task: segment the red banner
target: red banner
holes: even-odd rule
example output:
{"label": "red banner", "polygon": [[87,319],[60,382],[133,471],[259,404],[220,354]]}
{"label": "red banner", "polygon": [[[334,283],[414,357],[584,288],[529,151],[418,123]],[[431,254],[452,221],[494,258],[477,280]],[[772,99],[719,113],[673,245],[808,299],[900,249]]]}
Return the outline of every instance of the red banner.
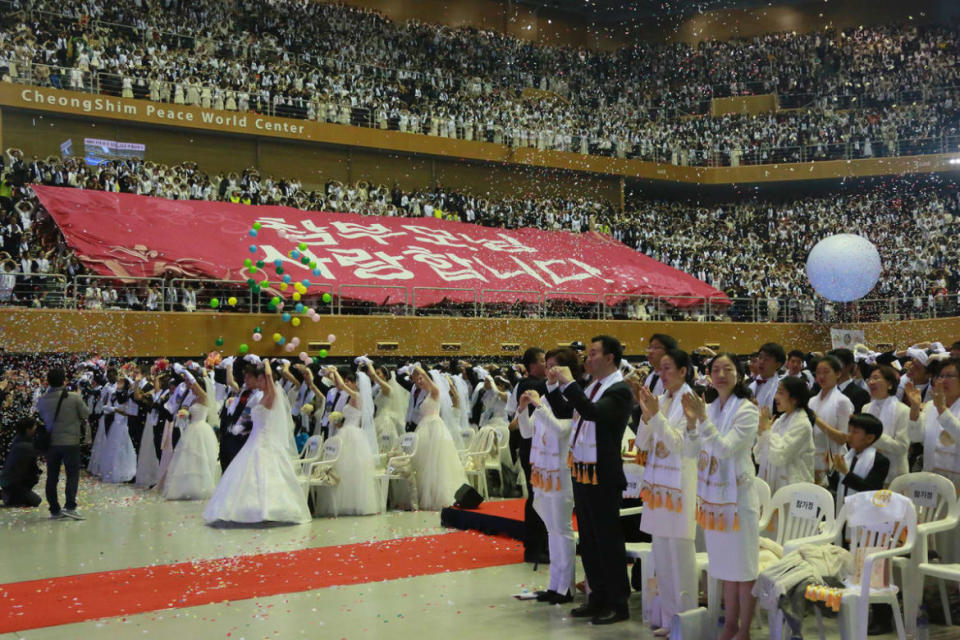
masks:
{"label": "red banner", "polygon": [[[197,201],[178,201],[126,194],[40,186],[33,186],[41,202],[50,213],[81,261],[99,274],[126,277],[157,277],[168,275],[245,281],[252,276],[243,266],[246,257],[267,264],[252,277],[278,281],[273,264],[277,259],[295,282],[307,279],[315,285],[366,285],[345,287],[342,296],[382,304],[402,303],[408,292],[418,308],[443,301],[470,302],[482,299],[487,302],[535,302],[543,297],[591,302],[608,293],[607,303],[615,303],[630,295],[663,296],[678,306],[698,305],[706,297],[719,304],[728,304],[725,294],[691,276],[656,261],[616,241],[596,233],[578,234],[527,228],[508,230],[428,218],[403,218],[302,211],[294,208]],[[307,246],[302,253],[317,265],[314,270],[289,255],[301,242]],[[254,222],[262,224],[255,238],[249,235]]]}

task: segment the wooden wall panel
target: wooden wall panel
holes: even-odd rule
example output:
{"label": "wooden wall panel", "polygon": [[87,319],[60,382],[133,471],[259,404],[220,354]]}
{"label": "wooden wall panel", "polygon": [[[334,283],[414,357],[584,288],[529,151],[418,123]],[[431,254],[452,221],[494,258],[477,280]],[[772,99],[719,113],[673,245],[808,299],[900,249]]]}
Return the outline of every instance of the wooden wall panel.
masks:
{"label": "wooden wall panel", "polygon": [[[368,354],[415,356],[470,355],[502,355],[500,343],[519,343],[522,349],[533,344],[551,347],[576,340],[587,341],[596,334],[607,333],[617,336],[626,344],[628,354],[644,353],[648,335],[662,331],[678,337],[681,347],[689,350],[708,342],[719,342],[722,349],[748,353],[765,341],[777,341],[789,347],[817,350],[829,347],[829,332],[822,326],[790,324],[674,323],[575,320],[446,318],[440,317],[324,316],[320,323],[306,322],[297,333],[304,345],[311,341],[325,341],[330,332],[338,336],[330,355],[337,356]],[[241,343],[247,343],[255,353],[281,355],[283,351],[274,347],[269,338],[276,331],[290,337],[291,329],[276,316],[240,314],[36,310],[10,309],[0,315],[0,347],[12,352],[47,351],[90,351],[119,356],[196,355],[214,349],[217,337],[225,338],[224,352],[234,352]],[[377,342],[398,342],[397,352],[378,353]],[[254,326],[261,326],[267,339],[257,344],[250,339]],[[442,343],[461,343],[461,351],[452,353],[442,350]]]}

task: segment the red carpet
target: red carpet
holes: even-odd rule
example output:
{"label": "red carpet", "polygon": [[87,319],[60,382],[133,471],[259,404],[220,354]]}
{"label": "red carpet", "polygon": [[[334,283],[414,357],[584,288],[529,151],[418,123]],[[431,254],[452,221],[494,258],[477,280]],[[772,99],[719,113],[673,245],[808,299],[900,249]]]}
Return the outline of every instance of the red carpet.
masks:
{"label": "red carpet", "polygon": [[5,613],[0,612],[0,633],[73,623],[94,619],[318,589],[332,586],[366,583],[447,572],[513,564],[521,560],[516,542],[469,532],[453,533],[339,546],[110,571],[0,585],[0,599]]}

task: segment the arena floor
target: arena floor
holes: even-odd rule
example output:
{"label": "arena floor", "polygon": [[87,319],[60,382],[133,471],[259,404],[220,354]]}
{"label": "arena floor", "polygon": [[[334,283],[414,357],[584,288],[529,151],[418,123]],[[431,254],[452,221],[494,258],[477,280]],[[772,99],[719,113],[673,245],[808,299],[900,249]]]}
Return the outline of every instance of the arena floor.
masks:
{"label": "arena floor", "polygon": [[[85,521],[49,521],[46,510],[1,510],[0,517],[5,553],[0,568],[1,638],[57,639],[78,638],[332,638],[336,639],[489,638],[505,631],[512,640],[551,638],[654,638],[651,630],[639,622],[639,597],[633,598],[633,621],[600,629],[568,616],[570,606],[556,607],[515,600],[511,594],[541,586],[547,578],[546,567],[534,572],[531,565],[517,562],[522,555],[516,542],[441,529],[437,512],[392,512],[383,516],[316,519],[306,526],[220,529],[205,526],[200,518],[203,502],[164,502],[154,493],[125,485],[105,485],[83,476],[78,502]],[[932,638],[960,638],[960,630],[933,627]],[[767,637],[766,628],[756,630],[753,637]],[[329,586],[304,589],[315,583]],[[817,637],[812,627],[806,637]]]}

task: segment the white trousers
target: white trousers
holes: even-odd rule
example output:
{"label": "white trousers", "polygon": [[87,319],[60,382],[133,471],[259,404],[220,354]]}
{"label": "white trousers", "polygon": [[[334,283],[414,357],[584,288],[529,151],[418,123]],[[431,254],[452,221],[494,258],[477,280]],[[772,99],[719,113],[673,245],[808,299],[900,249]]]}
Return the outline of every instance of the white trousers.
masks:
{"label": "white trousers", "polygon": [[693,540],[653,536],[651,547],[659,597],[659,609],[653,610],[653,622],[656,623],[658,613],[660,626],[669,629],[675,615],[696,606],[698,593],[698,583],[696,569],[695,544]]}
{"label": "white trousers", "polygon": [[574,593],[575,583],[575,546],[572,523],[573,501],[572,492],[543,492],[535,488],[533,507],[544,523],[547,530],[550,561],[550,580],[548,589],[561,594]]}

